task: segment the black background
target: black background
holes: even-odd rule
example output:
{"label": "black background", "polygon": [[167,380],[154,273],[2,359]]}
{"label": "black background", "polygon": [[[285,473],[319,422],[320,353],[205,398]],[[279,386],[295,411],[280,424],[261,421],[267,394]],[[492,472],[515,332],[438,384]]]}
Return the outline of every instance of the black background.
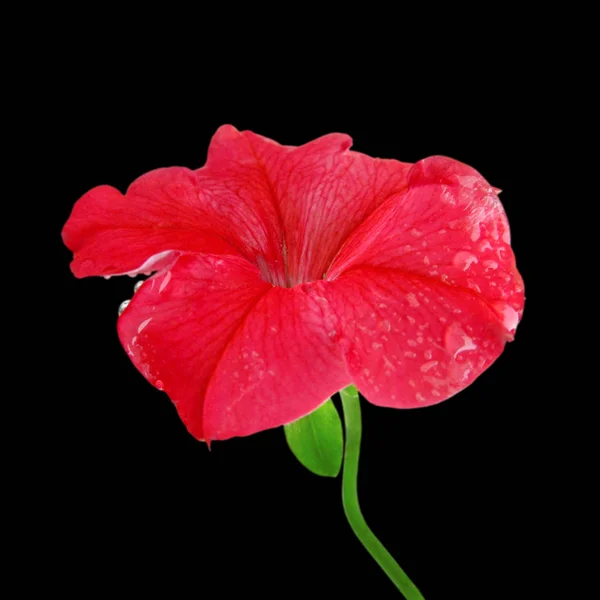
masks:
{"label": "black background", "polygon": [[274,598],[368,593],[369,598],[398,598],[397,592],[354,537],[342,513],[340,481],[320,478],[304,470],[289,452],[281,428],[213,445],[211,452],[186,432],[167,396],[151,387],[130,363],[118,341],[115,327],[117,306],[133,292],[130,278],[76,280],[69,271],[70,252],[61,244],[60,231],[75,201],[92,186],[108,183],[123,191],[136,177],[154,168],[177,165],[195,168],[203,165],[210,137],[225,122],[295,146],[334,130],[350,134],[358,152],[410,162],[439,153],[472,165],[499,189],[511,226],[514,251],[526,285],[526,311],[515,338],[495,364],[470,387],[441,405],[413,411],[384,409],[362,402],[364,431],[359,486],[362,507],[368,523],[429,600],[529,597],[514,592],[515,582],[534,579],[534,544],[542,527],[537,486],[544,468],[538,437],[541,401],[532,367],[542,320],[536,292],[538,250],[533,235],[541,202],[531,160],[542,142],[535,109],[524,90],[505,76],[501,61],[489,67],[493,75],[466,76],[450,89],[444,72],[433,74],[426,86],[406,84],[407,77],[383,77],[364,66],[351,80],[334,72],[316,82],[308,69],[291,73],[284,84],[277,74],[259,80],[250,61],[216,77],[201,65],[190,71],[155,54],[121,62],[119,56],[86,57],[84,66],[66,52],[48,79],[42,112],[44,157],[51,166],[43,184],[51,258],[43,277],[51,279],[49,338],[55,340],[48,361],[59,402],[52,404],[52,429],[40,487],[46,500],[44,515],[51,527],[52,579],[57,588],[86,598],[99,591],[142,597],[150,592],[166,598],[222,596]]}

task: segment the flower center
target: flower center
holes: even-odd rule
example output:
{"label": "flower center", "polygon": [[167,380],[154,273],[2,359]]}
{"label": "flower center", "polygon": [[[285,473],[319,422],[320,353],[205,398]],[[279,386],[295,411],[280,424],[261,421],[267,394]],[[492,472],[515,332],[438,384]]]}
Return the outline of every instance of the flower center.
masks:
{"label": "flower center", "polygon": [[262,255],[257,256],[256,260],[256,264],[261,274],[261,278],[266,282],[278,287],[292,288],[300,284],[313,282],[324,278],[326,273],[319,277],[312,276],[309,272],[310,269],[301,267],[294,269],[290,267],[286,245],[284,243],[282,250],[281,257],[269,260]]}
{"label": "flower center", "polygon": [[264,256],[259,255],[256,260],[257,266],[261,273],[262,279],[266,282],[279,287],[291,288],[301,283],[315,282],[315,278],[310,277],[305,273],[299,273],[293,274],[289,268],[287,246],[284,241],[281,253],[281,257],[274,260],[268,261]]}

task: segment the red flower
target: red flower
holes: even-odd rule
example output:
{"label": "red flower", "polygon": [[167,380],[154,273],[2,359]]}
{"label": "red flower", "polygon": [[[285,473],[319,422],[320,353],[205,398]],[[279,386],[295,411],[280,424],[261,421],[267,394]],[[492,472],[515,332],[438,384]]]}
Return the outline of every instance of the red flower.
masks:
{"label": "red flower", "polygon": [[495,361],[514,334],[524,306],[523,286],[511,248],[508,222],[496,192],[474,169],[446,157],[431,157],[412,165],[394,160],[375,159],[350,150],[350,137],[332,133],[299,147],[283,146],[260,136],[223,125],[211,141],[206,166],[196,171],[178,167],[155,170],[137,179],[124,195],[108,185],[94,188],[77,202],[63,232],[64,243],[75,253],[71,268],[77,277],[158,272],[143,284],[117,322],[120,340],[135,365],[154,386],[167,392],[190,432],[199,439],[214,440],[246,435],[294,421],[318,407],[326,398],[352,382],[374,404],[404,409],[438,403],[467,386]]}

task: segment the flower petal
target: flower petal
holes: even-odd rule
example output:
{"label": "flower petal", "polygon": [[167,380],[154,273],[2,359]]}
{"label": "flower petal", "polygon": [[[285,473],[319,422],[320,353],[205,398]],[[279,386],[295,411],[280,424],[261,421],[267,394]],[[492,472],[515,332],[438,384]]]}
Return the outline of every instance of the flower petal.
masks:
{"label": "flower petal", "polygon": [[148,273],[173,262],[177,254],[183,252],[199,252],[239,254],[231,245],[232,237],[223,235],[228,231],[217,223],[206,200],[198,192],[197,177],[193,171],[179,167],[154,170],[140,177],[131,185],[125,196],[111,186],[99,186],[86,193],[75,205],[62,233],[64,242],[75,253],[71,268],[77,277],[105,275]]}
{"label": "flower petal", "polygon": [[358,387],[371,402],[385,406],[408,407],[426,406],[444,400],[467,386],[500,355],[507,340],[511,340],[523,310],[523,282],[516,268],[506,217],[495,192],[476,171],[456,161],[442,157],[434,157],[415,164],[409,175],[409,186],[404,194],[387,200],[350,236],[327,274],[329,297],[344,326],[344,345],[350,371]]}
{"label": "flower petal", "polygon": [[326,278],[333,280],[348,269],[365,265],[399,270],[409,276],[415,275],[423,278],[438,289],[447,287],[475,294],[491,308],[505,328],[507,337],[511,340],[523,312],[524,296],[523,282],[516,268],[514,255],[510,246],[510,234],[508,222],[502,206],[494,190],[477,171],[457,161],[443,157],[432,157],[415,164],[409,175],[409,187],[402,196],[391,198],[378,208],[349,238],[332,265]]}
{"label": "flower petal", "polygon": [[228,256],[181,256],[170,270],[156,275],[144,283],[119,319],[118,326],[120,340],[137,368],[152,384],[168,393],[190,433],[199,439],[211,440],[249,434],[293,421],[315,409],[349,380],[340,349],[331,333],[340,323],[320,294],[319,284],[291,289],[276,287],[262,281],[258,270],[244,259]]}
{"label": "flower petal", "polygon": [[323,283],[318,282],[289,288],[275,287],[261,298],[225,351],[207,391],[204,414],[206,434],[210,439],[225,439],[235,436],[249,435],[258,431],[290,423],[313,411],[340,389],[351,383],[339,343],[341,324],[326,300]]}
{"label": "flower petal", "polygon": [[374,404],[399,408],[412,408],[434,404],[448,398],[467,386],[495,361],[501,353],[507,339],[504,329],[493,310],[473,292],[434,283],[426,278],[392,269],[359,267],[344,274],[328,285],[327,296],[343,324],[343,338],[341,343],[345,350],[349,371],[358,389]]}
{"label": "flower petal", "polygon": [[[241,133],[231,126],[223,126],[217,133],[211,144],[207,164],[199,173],[206,173],[211,177],[219,176],[235,182],[236,193],[255,194],[260,201],[264,201],[265,189],[270,194],[272,206],[277,210],[283,237],[283,252],[287,265],[284,284],[290,286],[298,283],[321,279],[346,237],[384,200],[404,189],[407,184],[407,174],[411,165],[394,160],[375,159],[359,153],[348,151],[352,141],[348,135],[330,134],[298,147],[282,146],[271,140],[247,131]],[[276,270],[277,276],[272,282],[281,285],[281,272]],[[249,181],[255,189],[249,188]]]}
{"label": "flower petal", "polygon": [[145,281],[118,320],[118,334],[124,348],[139,371],[157,388],[166,391],[175,404],[180,416],[194,437],[204,438],[202,414],[206,387],[223,353],[242,323],[259,299],[273,287],[261,280],[258,270],[243,258],[209,255],[186,255],[179,258],[171,269],[160,273]]}

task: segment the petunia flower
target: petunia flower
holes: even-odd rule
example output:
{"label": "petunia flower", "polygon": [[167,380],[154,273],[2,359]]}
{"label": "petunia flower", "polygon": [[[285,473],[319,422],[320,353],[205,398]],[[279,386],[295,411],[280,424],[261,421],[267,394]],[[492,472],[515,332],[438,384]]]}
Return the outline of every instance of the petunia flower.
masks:
{"label": "petunia flower", "polygon": [[284,146],[254,133],[223,125],[212,138],[205,166],[195,171],[180,167],[157,169],[138,178],[124,194],[109,186],[95,187],[77,202],[63,230],[63,241],[75,253],[71,268],[76,277],[151,274],[117,319],[120,342],[136,367],[152,385],[168,394],[191,435],[203,441],[222,440],[288,424],[312,413],[336,392],[353,384],[374,405],[399,408],[425,407],[443,401],[469,385],[497,359],[514,335],[524,307],[524,289],[510,244],[509,224],[495,189],[474,169],[448,157],[434,156],[412,164],[370,157],[350,150],[350,136],[330,134],[298,147]]}
{"label": "petunia flower", "polygon": [[263,137],[223,125],[211,141],[206,166],[195,171],[178,167],[155,170],[137,179],[125,193],[104,185],[90,190],[76,204],[63,232],[64,243],[75,253],[71,268],[76,277],[151,274],[118,320],[118,337],[133,363],[152,385],[168,393],[191,434],[202,440],[221,440],[287,424],[313,411],[332,394],[352,383],[374,404],[407,409],[439,403],[463,389],[493,363],[513,336],[523,310],[523,283],[516,268],[506,216],[494,189],[472,168],[446,157],[430,157],[413,165],[393,160],[376,159],[350,150],[351,138],[341,134],[327,135],[300,147],[283,146]]}

